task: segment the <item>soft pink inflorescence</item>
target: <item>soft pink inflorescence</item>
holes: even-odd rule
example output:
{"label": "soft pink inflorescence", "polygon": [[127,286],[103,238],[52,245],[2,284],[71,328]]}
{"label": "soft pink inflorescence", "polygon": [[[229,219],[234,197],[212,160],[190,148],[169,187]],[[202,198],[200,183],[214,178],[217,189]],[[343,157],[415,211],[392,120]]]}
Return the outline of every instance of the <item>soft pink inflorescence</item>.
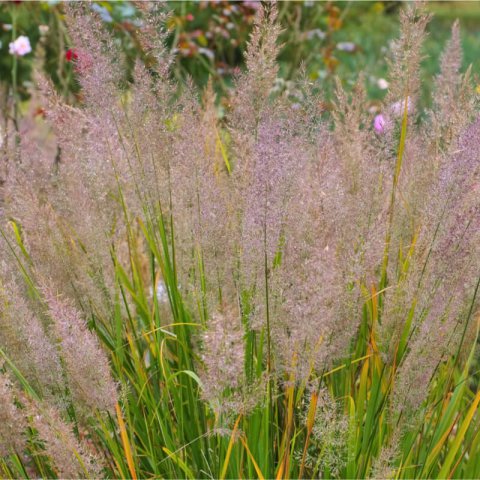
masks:
{"label": "soft pink inflorescence", "polygon": [[60,354],[65,364],[71,393],[79,410],[88,417],[96,410],[113,412],[117,399],[117,389],[111,375],[108,360],[105,353],[94,334],[88,330],[87,326],[80,312],[73,306],[71,302],[61,298],[46,288],[45,298],[49,308],[49,314],[53,321],[53,331],[59,342]]}
{"label": "soft pink inflorescence", "polygon": [[21,410],[15,403],[16,395],[18,391],[8,376],[0,372],[0,457],[6,456],[16,451],[21,453],[26,445],[26,440],[25,431],[27,424],[25,416]]}
{"label": "soft pink inflorescence", "polygon": [[[210,319],[208,328],[202,336],[203,344],[203,359],[205,368],[201,376],[203,384],[203,394],[205,399],[209,401],[216,411],[223,412],[230,410],[234,404],[234,411],[238,409],[242,402],[240,390],[244,384],[243,369],[245,358],[244,346],[242,339],[244,334],[238,313],[232,308],[228,308],[225,312],[214,312]],[[220,365],[217,361],[220,357],[222,361]]]}

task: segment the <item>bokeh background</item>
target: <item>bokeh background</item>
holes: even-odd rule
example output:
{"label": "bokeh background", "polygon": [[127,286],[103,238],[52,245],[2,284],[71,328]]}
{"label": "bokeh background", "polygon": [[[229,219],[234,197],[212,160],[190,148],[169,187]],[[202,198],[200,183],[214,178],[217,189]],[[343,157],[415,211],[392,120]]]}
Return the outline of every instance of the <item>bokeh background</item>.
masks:
{"label": "bokeh background", "polygon": [[[288,1],[279,3],[279,18],[284,30],[282,36],[283,47],[279,58],[280,72],[276,90],[286,90],[295,102],[295,88],[292,81],[302,73],[323,91],[326,99],[331,98],[335,76],[339,76],[346,87],[353,84],[361,70],[365,73],[367,90],[374,110],[388,88],[387,75],[387,60],[390,42],[398,33],[398,14],[403,2],[337,2]],[[202,87],[211,77],[220,99],[227,97],[234,76],[243,66],[243,55],[256,10],[260,7],[260,2],[250,1],[202,1],[166,2],[164,8],[171,11],[167,24],[168,34],[168,47],[176,53],[172,75],[178,78],[190,77]],[[74,103],[80,100],[74,69],[75,57],[64,21],[62,2],[51,0],[43,2],[10,1],[0,3],[0,50],[1,106],[6,112],[11,94],[13,61],[17,61],[17,95],[24,101],[28,100],[32,84],[32,69],[37,68],[45,70],[55,83],[60,93],[70,102]],[[460,20],[464,53],[464,67],[472,64],[474,76],[480,74],[480,2],[444,2],[427,2],[427,9],[435,15],[430,23],[423,64],[424,81],[422,99],[428,106],[431,80],[438,69],[438,57],[449,34],[451,25],[456,18]],[[92,2],[90,6],[113,33],[124,54],[126,78],[137,59],[148,63],[149,57],[138,41],[137,32],[143,28],[140,11],[142,5],[126,1]],[[9,44],[20,35],[28,37],[33,51],[15,59],[9,52]]]}

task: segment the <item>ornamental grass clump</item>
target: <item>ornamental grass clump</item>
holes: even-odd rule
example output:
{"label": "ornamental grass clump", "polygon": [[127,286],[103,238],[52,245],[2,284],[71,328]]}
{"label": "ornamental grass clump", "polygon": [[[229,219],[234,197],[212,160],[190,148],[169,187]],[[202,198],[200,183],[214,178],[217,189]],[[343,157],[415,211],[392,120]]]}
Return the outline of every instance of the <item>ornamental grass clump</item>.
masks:
{"label": "ornamental grass clump", "polygon": [[139,61],[130,80],[123,77],[122,60],[115,44],[85,4],[65,4],[77,78],[82,89],[80,106],[65,105],[39,72],[34,100],[46,109],[46,124],[22,123],[20,143],[13,128],[4,146],[10,167],[2,192],[2,258],[0,288],[0,435],[0,471],[4,477],[207,478],[479,478],[480,474],[480,430],[477,346],[479,320],[480,244],[480,125],[477,98],[468,70],[462,74],[459,26],[455,23],[436,77],[431,110],[423,112],[418,107],[422,45],[429,18],[421,8],[409,5],[401,12],[401,34],[391,48],[389,90],[378,118],[369,112],[362,74],[350,92],[338,80],[335,100],[330,110],[309,80],[299,78],[295,103],[276,89],[279,24],[274,3],[259,9],[245,57],[247,69],[238,76],[220,116],[212,83],[199,93],[190,82],[176,86],[168,76],[172,59],[165,45],[167,15],[160,4],[140,3],[143,26],[137,33],[139,42],[150,47],[147,65]]}

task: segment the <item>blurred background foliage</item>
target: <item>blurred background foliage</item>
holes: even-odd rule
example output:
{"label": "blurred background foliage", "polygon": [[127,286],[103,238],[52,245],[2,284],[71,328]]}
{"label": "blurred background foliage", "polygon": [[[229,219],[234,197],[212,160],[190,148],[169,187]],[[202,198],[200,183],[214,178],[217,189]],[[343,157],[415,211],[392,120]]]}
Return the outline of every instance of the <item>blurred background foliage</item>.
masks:
{"label": "blurred background foliage", "polygon": [[[296,93],[292,81],[302,72],[324,92],[327,99],[331,97],[334,77],[338,75],[346,86],[353,84],[360,71],[365,72],[367,90],[374,110],[377,102],[382,99],[388,87],[386,76],[389,41],[398,34],[398,12],[402,2],[335,2],[287,1],[279,3],[279,18],[284,30],[282,36],[283,47],[279,58],[280,72],[276,90],[286,90],[294,102]],[[172,74],[178,78],[191,77],[199,86],[204,86],[210,76],[220,97],[227,96],[234,76],[243,66],[243,54],[256,10],[260,7],[260,1],[170,1],[164,7],[171,11],[167,26],[169,33],[168,46],[176,53]],[[75,80],[75,53],[72,49],[64,21],[62,2],[53,0],[45,2],[31,2],[13,1],[0,3],[0,65],[2,105],[6,106],[11,95],[14,58],[9,52],[9,44],[20,35],[28,36],[33,52],[16,59],[17,79],[17,98],[27,99],[35,60],[47,72],[65,98],[72,102],[78,101],[78,86]],[[438,58],[455,19],[460,19],[464,52],[464,67],[472,63],[474,75],[479,73],[480,29],[480,2],[444,2],[428,2],[427,7],[435,15],[429,26],[429,36],[425,48],[424,73],[425,77],[423,101],[428,103],[430,80],[438,68]],[[92,2],[90,6],[114,34],[125,55],[127,78],[137,58],[147,62],[148,58],[137,38],[137,33],[142,27],[141,13],[136,2],[117,1],[113,2]]]}

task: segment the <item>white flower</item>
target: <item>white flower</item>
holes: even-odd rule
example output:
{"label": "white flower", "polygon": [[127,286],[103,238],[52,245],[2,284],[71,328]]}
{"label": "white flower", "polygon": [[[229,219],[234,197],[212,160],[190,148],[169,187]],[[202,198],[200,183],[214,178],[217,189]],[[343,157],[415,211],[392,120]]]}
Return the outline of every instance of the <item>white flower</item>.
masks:
{"label": "white flower", "polygon": [[310,40],[315,38],[315,37],[321,40],[325,39],[326,37],[326,33],[322,31],[323,30],[317,28],[309,31],[306,33],[307,39],[309,39]]}
{"label": "white flower", "polygon": [[23,56],[31,52],[32,50],[29,39],[28,37],[21,35],[13,42],[9,43],[9,53],[13,55]]}
{"label": "white flower", "polygon": [[388,89],[389,85],[389,83],[386,79],[382,78],[379,78],[377,81],[377,85],[380,89],[384,90]]}
{"label": "white flower", "polygon": [[215,59],[215,55],[213,51],[211,49],[200,47],[198,50],[199,53],[204,55],[208,58],[213,61]]}

